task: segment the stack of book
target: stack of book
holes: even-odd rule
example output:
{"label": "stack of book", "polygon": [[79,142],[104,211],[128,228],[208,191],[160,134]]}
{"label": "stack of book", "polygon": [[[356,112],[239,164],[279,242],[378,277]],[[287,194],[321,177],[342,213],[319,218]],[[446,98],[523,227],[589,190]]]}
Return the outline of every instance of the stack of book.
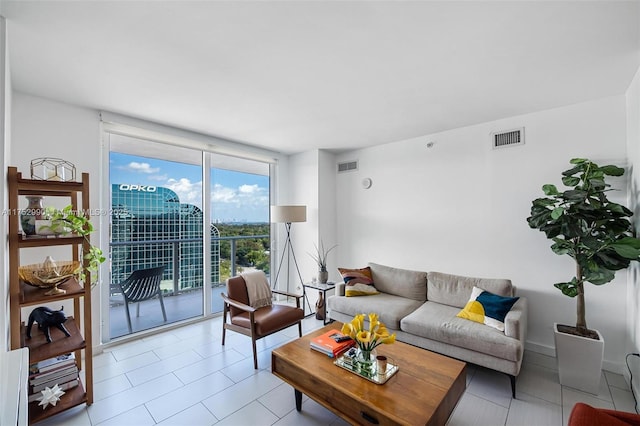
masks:
{"label": "stack of book", "polygon": [[355,345],[355,341],[337,330],[331,330],[317,337],[312,339],[310,344],[312,349],[319,351],[330,357],[337,357],[351,347]]}
{"label": "stack of book", "polygon": [[61,390],[65,391],[78,385],[79,381],[78,374],[78,369],[75,360],[74,352],[56,357],[44,360],[29,366],[29,402],[35,401],[42,395],[41,391],[48,387],[51,388],[57,384]]}

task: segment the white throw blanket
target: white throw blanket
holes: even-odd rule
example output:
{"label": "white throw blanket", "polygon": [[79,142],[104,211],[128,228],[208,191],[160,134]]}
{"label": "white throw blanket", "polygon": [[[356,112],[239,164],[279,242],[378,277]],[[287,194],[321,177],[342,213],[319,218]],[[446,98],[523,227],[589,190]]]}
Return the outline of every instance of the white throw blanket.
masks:
{"label": "white throw blanket", "polygon": [[241,274],[246,283],[249,301],[249,305],[255,309],[266,306],[271,306],[272,302],[272,293],[265,275],[263,271],[255,271]]}

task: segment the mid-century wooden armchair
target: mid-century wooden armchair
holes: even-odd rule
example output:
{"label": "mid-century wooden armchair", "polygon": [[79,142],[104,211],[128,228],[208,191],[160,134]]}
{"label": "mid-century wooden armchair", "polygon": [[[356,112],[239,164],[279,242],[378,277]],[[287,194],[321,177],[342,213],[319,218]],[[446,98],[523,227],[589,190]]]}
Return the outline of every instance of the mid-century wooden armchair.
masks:
{"label": "mid-century wooden armchair", "polygon": [[[228,296],[222,292],[221,296],[224,301],[223,318],[222,345],[225,345],[225,334],[227,329],[249,336],[252,340],[252,344],[254,363],[254,368],[258,369],[256,345],[256,340],[296,324],[298,325],[299,336],[302,336],[302,326],[301,322],[305,315],[299,301],[302,296],[284,292],[272,290],[273,293],[296,298],[296,307],[278,304],[274,304],[256,309],[250,306],[246,282],[241,275],[227,279],[227,288]],[[228,313],[230,321],[226,322]]]}

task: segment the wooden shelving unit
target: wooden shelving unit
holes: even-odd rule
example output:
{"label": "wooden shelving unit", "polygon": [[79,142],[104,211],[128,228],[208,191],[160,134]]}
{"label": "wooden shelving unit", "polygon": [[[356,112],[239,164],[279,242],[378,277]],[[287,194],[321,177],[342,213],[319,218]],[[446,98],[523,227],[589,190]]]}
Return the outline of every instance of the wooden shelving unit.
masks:
{"label": "wooden shelving unit", "polygon": [[[43,249],[43,260],[48,246],[69,246],[71,259],[77,261],[81,259],[81,248],[87,253],[90,243],[82,237],[50,237],[26,236],[21,233],[19,215],[20,209],[18,197],[28,195],[39,195],[47,197],[65,197],[74,210],[89,211],[89,175],[83,172],[81,182],[56,182],[24,179],[16,167],[8,167],[8,176],[10,309],[10,332],[12,349],[24,347],[29,348],[29,364],[74,351],[78,369],[85,371],[85,382],[65,392],[56,406],[49,406],[44,411],[37,401],[29,404],[29,423],[35,423],[65,410],[84,403],[90,405],[93,401],[92,339],[91,328],[91,277],[87,270],[87,261],[82,259],[86,279],[81,283],[72,277],[58,287],[67,291],[65,294],[49,296],[45,295],[46,289],[37,288],[21,281],[18,274],[22,249],[39,247]],[[53,342],[47,343],[43,334],[33,325],[31,339],[26,339],[26,326],[27,318],[23,318],[22,308],[47,304],[64,300],[73,300],[73,315],[69,315],[65,325],[71,336],[67,337],[56,328],[49,329]]]}

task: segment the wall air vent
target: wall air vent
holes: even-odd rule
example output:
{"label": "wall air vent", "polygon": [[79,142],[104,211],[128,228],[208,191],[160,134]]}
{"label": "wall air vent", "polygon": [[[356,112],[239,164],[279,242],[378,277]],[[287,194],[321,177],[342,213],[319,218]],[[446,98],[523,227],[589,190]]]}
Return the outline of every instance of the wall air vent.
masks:
{"label": "wall air vent", "polygon": [[492,144],[492,148],[496,149],[524,144],[524,127],[520,128],[514,129],[508,131],[494,132],[491,134]]}
{"label": "wall air vent", "polygon": [[338,163],[338,173],[348,172],[357,170],[358,168],[358,162],[356,161],[349,161],[351,162],[346,162]]}

